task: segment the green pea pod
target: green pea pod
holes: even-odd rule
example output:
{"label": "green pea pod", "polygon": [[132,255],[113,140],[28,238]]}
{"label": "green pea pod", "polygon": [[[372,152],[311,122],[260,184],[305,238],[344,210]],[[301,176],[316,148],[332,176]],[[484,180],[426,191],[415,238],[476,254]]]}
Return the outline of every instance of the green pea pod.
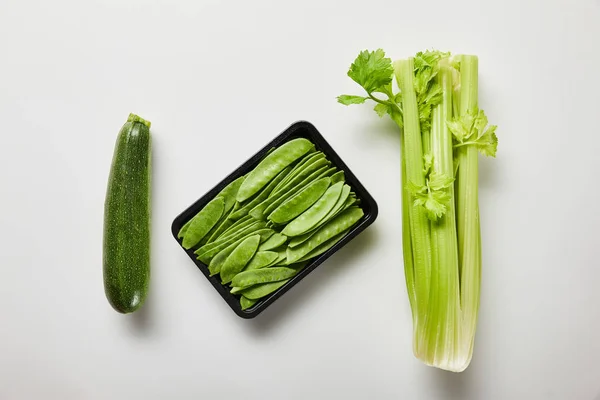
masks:
{"label": "green pea pod", "polygon": [[261,236],[261,241],[267,240],[274,232],[272,229],[265,228],[250,232],[246,235],[236,240],[235,239],[230,242],[225,242],[216,247],[201,253],[198,252],[197,259],[208,265],[211,261],[217,254],[232,245],[234,248],[243,240],[252,235],[257,234]]}
{"label": "green pea pod", "polygon": [[236,200],[241,203],[250,198],[262,188],[287,166],[314,149],[314,145],[309,140],[302,138],[298,138],[290,141],[279,147],[267,156],[250,172],[238,191]]}
{"label": "green pea pod", "polygon": [[274,211],[269,214],[268,219],[277,224],[282,224],[288,222],[304,212],[316,202],[325,192],[331,183],[331,179],[326,177],[315,181],[305,187],[277,207]]}
{"label": "green pea pod", "polygon": [[192,221],[192,219],[189,220],[189,221],[184,224],[178,233],[177,237],[180,239],[182,239],[185,235],[186,232],[190,225]]}
{"label": "green pea pod", "polygon": [[222,284],[230,283],[235,275],[242,271],[255,254],[260,242],[260,235],[254,235],[247,238],[241,242],[227,258],[221,267],[220,274],[222,280]]}
{"label": "green pea pod", "polygon": [[257,205],[268,198],[271,193],[278,184],[289,174],[292,169],[290,165],[283,170],[266,186],[255,196],[233,213],[232,219],[238,219],[243,217],[247,215],[249,211],[253,209]]}
{"label": "green pea pod", "polygon": [[299,246],[287,249],[287,259],[288,263],[296,263],[313,250],[327,241],[348,229],[361,219],[364,214],[363,210],[359,208],[350,208],[343,212],[322,227],[308,240]]}
{"label": "green pea pod", "polygon": [[348,185],[344,185],[341,195],[336,204],[328,214],[313,228],[308,232],[299,236],[294,237],[289,243],[289,247],[295,247],[299,245],[309,239],[317,230],[321,226],[328,222],[332,219],[343,210],[350,193],[351,189]]}
{"label": "green pea pod", "polygon": [[224,215],[221,219],[205,237],[200,243],[203,245],[206,244],[211,243],[218,239],[221,234],[233,225],[234,221],[230,217],[233,211],[233,207],[228,213]]}
{"label": "green pea pod", "polygon": [[277,252],[267,251],[257,251],[254,256],[246,266],[244,270],[260,269],[266,267],[270,265],[277,259],[279,255]]}
{"label": "green pea pod", "polygon": [[240,292],[246,298],[257,301],[262,298],[274,292],[290,281],[291,278],[276,282],[271,282],[262,284],[258,284],[250,287]]}
{"label": "green pea pod", "polygon": [[225,247],[238,239],[256,231],[262,229],[266,227],[265,223],[261,221],[254,221],[249,225],[237,231],[231,233],[226,236],[219,239],[209,244],[207,244],[199,248],[195,253],[198,255],[205,253],[210,252],[217,248],[221,248]]}
{"label": "green pea pod", "polygon": [[297,261],[300,262],[307,261],[325,252],[335,245],[338,242],[348,233],[349,229],[348,229],[335,236],[319,246]]}
{"label": "green pea pod", "polygon": [[267,199],[250,211],[250,215],[257,219],[264,219],[265,215],[269,215],[273,210],[290,197],[309,184],[320,177],[327,169],[327,166],[323,166],[317,170],[314,171],[300,182],[286,191],[283,191],[276,195]]}
{"label": "green pea pod", "polygon": [[340,170],[331,176],[332,185],[338,182],[345,182],[345,175],[344,171]]}
{"label": "green pea pod", "polygon": [[228,239],[234,236],[239,235],[240,232],[246,231],[249,227],[254,226],[261,221],[256,220],[249,216],[248,215],[249,219],[245,217],[235,222],[218,237],[215,241],[223,241]]}
{"label": "green pea pod", "polygon": [[318,170],[323,171],[327,170],[321,168],[330,166],[330,161],[323,157],[317,157],[314,161],[306,165],[305,167],[298,171],[296,175],[290,178],[290,180],[280,187],[275,189],[269,197],[277,197],[284,193],[287,193],[291,191],[296,189],[302,182],[305,182],[307,177],[312,176],[317,176],[312,174]]}
{"label": "green pea pod", "polygon": [[240,299],[240,305],[242,310],[245,310],[250,308],[255,305],[258,301],[259,300],[252,300],[242,296]]}
{"label": "green pea pod", "polygon": [[298,271],[297,269],[284,267],[270,267],[261,269],[240,272],[232,279],[232,286],[246,288],[253,285],[284,280],[293,277]]}
{"label": "green pea pod", "polygon": [[246,178],[246,176],[242,176],[229,183],[217,196],[223,197],[224,201],[224,213],[229,212],[234,206],[236,202],[236,197],[239,190]]}
{"label": "green pea pod", "polygon": [[182,245],[185,249],[189,249],[199,243],[201,239],[205,236],[220,219],[224,210],[224,202],[223,198],[219,196],[212,200],[194,217],[183,238]]}
{"label": "green pea pod", "polygon": [[321,198],[307,210],[299,216],[293,220],[283,229],[282,233],[291,237],[301,235],[309,231],[321,221],[333,208],[336,204],[341,194],[344,184],[343,182],[339,182],[329,188]]}
{"label": "green pea pod", "polygon": [[281,181],[273,190],[273,194],[276,194],[288,190],[296,184],[301,181],[315,170],[320,168],[325,165],[329,165],[330,163],[322,152],[314,152],[307,155],[296,165],[286,178]]}
{"label": "green pea pod", "polygon": [[282,245],[286,242],[288,238],[286,236],[279,233],[274,233],[269,239],[259,246],[259,251],[265,251],[272,250]]}

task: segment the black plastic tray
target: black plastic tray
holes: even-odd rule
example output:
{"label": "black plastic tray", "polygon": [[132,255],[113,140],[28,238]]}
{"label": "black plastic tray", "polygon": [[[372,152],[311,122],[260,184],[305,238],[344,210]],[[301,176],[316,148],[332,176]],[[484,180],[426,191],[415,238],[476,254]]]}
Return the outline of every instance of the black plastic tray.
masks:
{"label": "black plastic tray", "polygon": [[209,277],[208,266],[196,259],[193,249],[187,250],[183,249],[237,315],[243,318],[254,318],[263,311],[271,304],[305,277],[334,253],[340,249],[374,222],[378,213],[378,207],[374,199],[319,132],[311,123],[304,121],[299,121],[289,127],[213,188],[193,204],[176,217],[172,224],[172,233],[181,247],[181,240],[177,238],[177,234],[183,225],[194,216],[229,183],[252,170],[272,147],[276,147],[292,139],[299,137],[307,138],[339,169],[344,170],[346,183],[350,185],[360,200],[364,215],[348,234],[327,251],[314,259],[301,271],[286,284],[268,296],[261,300],[250,309],[242,310],[239,301],[239,297],[230,293],[228,287],[222,285],[218,276]]}

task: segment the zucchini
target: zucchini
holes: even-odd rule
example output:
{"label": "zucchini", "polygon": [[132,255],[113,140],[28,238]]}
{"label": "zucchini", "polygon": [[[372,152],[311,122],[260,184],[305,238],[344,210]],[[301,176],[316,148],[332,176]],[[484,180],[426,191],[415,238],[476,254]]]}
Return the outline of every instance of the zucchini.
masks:
{"label": "zucchini", "polygon": [[150,123],[131,113],[117,136],[107,188],[104,213],[103,262],[103,270],[105,294],[112,307],[120,313],[129,313],[138,309],[143,303],[147,294],[150,277],[150,217],[151,209],[150,198],[151,176],[151,146]]}

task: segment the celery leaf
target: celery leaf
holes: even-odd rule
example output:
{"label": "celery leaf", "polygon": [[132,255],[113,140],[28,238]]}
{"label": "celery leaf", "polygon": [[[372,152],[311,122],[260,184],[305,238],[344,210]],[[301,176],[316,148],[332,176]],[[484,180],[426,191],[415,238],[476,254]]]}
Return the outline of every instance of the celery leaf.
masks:
{"label": "celery leaf", "polygon": [[367,99],[367,97],[352,95],[341,95],[337,97],[338,102],[345,105],[358,104],[363,104]]}
{"label": "celery leaf", "polygon": [[348,76],[365,89],[369,93],[383,89],[392,82],[392,77],[394,72],[390,58],[385,58],[385,52],[381,49],[370,52],[366,50],[362,51],[351,66],[348,72]]}

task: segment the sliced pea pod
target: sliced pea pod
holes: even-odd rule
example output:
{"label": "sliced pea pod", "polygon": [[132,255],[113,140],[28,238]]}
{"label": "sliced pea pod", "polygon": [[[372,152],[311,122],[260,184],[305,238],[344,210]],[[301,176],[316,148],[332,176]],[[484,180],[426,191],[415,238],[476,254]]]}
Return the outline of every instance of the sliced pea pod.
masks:
{"label": "sliced pea pod", "polygon": [[309,140],[302,138],[296,138],[280,146],[266,157],[249,173],[239,189],[236,197],[237,201],[241,203],[250,198],[261,189],[279,173],[290,164],[314,149],[314,145]]}
{"label": "sliced pea pod", "polygon": [[284,235],[292,237],[301,235],[311,230],[315,226],[332,210],[340,196],[343,188],[344,182],[339,182],[329,188],[321,198],[307,210],[302,214],[293,220],[284,228],[282,232]]}
{"label": "sliced pea pod", "polygon": [[281,204],[268,215],[269,220],[277,224],[287,223],[305,211],[315,203],[325,192],[331,184],[331,178],[325,177],[312,182],[300,190]]}
{"label": "sliced pea pod", "polygon": [[253,235],[243,240],[232,252],[227,258],[221,267],[220,273],[222,284],[230,283],[234,276],[241,272],[254,256],[260,242],[260,235]]}
{"label": "sliced pea pod", "polygon": [[308,240],[302,244],[294,248],[287,248],[287,259],[288,263],[295,263],[316,248],[335,236],[348,229],[361,219],[364,214],[363,210],[359,208],[350,208],[343,212],[323,226]]}
{"label": "sliced pea pod", "polygon": [[224,206],[224,199],[219,196],[209,202],[192,220],[183,238],[182,245],[185,249],[189,249],[199,243],[202,238],[206,235],[219,220],[223,214]]}

